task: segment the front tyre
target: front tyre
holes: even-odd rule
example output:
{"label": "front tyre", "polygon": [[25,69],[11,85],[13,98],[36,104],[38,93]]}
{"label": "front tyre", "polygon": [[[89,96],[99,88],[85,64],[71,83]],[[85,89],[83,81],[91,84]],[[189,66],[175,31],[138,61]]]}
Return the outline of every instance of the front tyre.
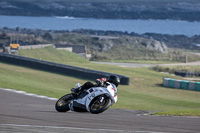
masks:
{"label": "front tyre", "polygon": [[109,108],[111,104],[111,99],[108,98],[103,95],[101,95],[93,99],[89,106],[90,110],[91,113],[94,114],[102,113],[103,112]]}
{"label": "front tyre", "polygon": [[55,105],[55,109],[59,112],[65,112],[71,110],[69,108],[69,104],[73,98],[72,94],[67,94],[65,95],[58,100]]}

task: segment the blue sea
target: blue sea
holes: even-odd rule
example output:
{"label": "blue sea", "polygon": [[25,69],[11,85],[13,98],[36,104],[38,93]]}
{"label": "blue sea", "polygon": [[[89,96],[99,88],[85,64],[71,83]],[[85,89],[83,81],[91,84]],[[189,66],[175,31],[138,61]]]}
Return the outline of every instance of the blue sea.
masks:
{"label": "blue sea", "polygon": [[175,35],[185,35],[187,36],[200,35],[200,22],[176,21],[178,20],[137,20],[115,19],[105,19],[83,18],[77,18],[65,16],[66,17],[61,17],[57,16],[53,17],[41,17],[19,16],[6,16],[0,15],[0,28],[6,27],[13,28],[19,27],[22,28],[40,29],[49,30],[69,30],[69,31],[77,29],[84,29],[101,30],[108,31],[106,30],[129,32],[134,32],[139,34],[148,33],[157,33]]}

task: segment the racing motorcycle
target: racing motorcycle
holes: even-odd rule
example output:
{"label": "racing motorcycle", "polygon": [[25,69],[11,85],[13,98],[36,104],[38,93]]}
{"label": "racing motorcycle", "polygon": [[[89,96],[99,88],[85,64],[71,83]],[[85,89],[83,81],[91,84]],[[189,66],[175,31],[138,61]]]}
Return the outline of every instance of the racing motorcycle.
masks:
{"label": "racing motorcycle", "polygon": [[93,87],[83,91],[78,94],[73,94],[74,88],[71,89],[72,93],[64,95],[57,101],[55,105],[55,109],[59,112],[66,112],[70,110],[72,111],[83,112],[89,112],[93,114],[96,114],[104,112],[106,110],[112,105],[117,102],[117,89],[115,85],[109,82],[107,87]]}

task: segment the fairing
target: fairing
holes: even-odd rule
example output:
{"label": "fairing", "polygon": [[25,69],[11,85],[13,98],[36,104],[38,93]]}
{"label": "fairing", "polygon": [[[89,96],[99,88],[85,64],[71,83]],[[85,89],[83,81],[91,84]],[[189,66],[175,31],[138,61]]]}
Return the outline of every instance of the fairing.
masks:
{"label": "fairing", "polygon": [[76,102],[82,105],[84,105],[84,107],[85,107],[87,111],[91,111],[89,110],[89,106],[92,100],[96,97],[100,95],[105,95],[109,98],[111,99],[112,103],[113,104],[117,102],[117,89],[114,84],[108,83],[110,84],[106,87],[108,88],[102,87],[93,87],[89,89],[86,92],[89,94],[87,95],[81,99],[74,100],[74,102]]}

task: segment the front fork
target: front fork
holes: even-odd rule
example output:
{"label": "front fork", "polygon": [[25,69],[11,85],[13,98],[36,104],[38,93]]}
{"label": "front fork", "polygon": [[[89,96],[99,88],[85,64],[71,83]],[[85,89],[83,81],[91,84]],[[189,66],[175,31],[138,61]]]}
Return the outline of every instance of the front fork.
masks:
{"label": "front fork", "polygon": [[101,104],[104,100],[104,97],[99,97],[99,101]]}

